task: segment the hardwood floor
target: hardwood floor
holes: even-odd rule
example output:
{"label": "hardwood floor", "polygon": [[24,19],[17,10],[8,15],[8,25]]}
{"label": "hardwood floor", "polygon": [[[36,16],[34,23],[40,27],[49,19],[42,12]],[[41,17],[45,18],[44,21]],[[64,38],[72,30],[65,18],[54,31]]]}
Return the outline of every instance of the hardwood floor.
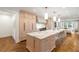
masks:
{"label": "hardwood floor", "polygon": [[12,38],[13,37],[6,37],[8,38],[4,38],[0,39],[0,52],[27,52],[29,51],[25,48],[26,46],[26,41],[22,41],[22,42],[16,44]]}
{"label": "hardwood floor", "polygon": [[78,52],[79,50],[79,35],[75,34],[71,34],[73,35],[67,35],[67,36],[63,41],[60,46],[56,47],[55,50],[57,52]]}
{"label": "hardwood floor", "polygon": [[[66,39],[65,37],[64,39],[59,46],[58,46],[52,51],[59,52],[78,52],[79,50],[79,35],[75,34],[73,35],[67,35]],[[26,48],[26,41],[22,41],[22,42],[16,44],[12,38],[10,37],[6,38],[0,39],[0,52],[29,52]]]}

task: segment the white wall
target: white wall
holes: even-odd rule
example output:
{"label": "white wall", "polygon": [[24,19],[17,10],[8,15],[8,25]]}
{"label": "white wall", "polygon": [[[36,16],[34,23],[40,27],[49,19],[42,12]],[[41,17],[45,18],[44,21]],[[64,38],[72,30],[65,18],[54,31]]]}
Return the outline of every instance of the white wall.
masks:
{"label": "white wall", "polygon": [[19,37],[19,11],[17,11],[15,15],[13,17],[14,21],[15,20],[13,25],[12,36],[14,39],[16,43],[20,42]]}
{"label": "white wall", "polygon": [[1,14],[0,17],[0,38],[10,36],[12,35],[12,30],[14,21],[10,15]]}
{"label": "white wall", "polygon": [[15,13],[11,15],[7,15],[3,14],[5,15],[0,15],[0,38],[11,36],[12,36],[14,40],[16,43],[19,42],[20,42],[19,37],[19,11],[15,11]]}

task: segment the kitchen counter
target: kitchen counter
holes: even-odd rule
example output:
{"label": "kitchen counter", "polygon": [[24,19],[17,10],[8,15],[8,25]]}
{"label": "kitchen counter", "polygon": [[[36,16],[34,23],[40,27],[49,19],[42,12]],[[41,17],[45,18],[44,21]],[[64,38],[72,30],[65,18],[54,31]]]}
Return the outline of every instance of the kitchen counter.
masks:
{"label": "kitchen counter", "polygon": [[49,52],[53,50],[56,46],[56,40],[60,38],[60,39],[65,37],[66,36],[65,31],[64,29],[60,29],[58,30],[48,30],[36,32],[28,33],[26,33],[26,39],[27,39],[26,43],[26,47],[29,51],[36,52]]}
{"label": "kitchen counter", "polygon": [[26,34],[34,37],[35,37],[39,39],[43,39],[52,35],[59,33],[66,30],[62,29],[58,29],[60,30],[48,30],[36,32],[28,33]]}

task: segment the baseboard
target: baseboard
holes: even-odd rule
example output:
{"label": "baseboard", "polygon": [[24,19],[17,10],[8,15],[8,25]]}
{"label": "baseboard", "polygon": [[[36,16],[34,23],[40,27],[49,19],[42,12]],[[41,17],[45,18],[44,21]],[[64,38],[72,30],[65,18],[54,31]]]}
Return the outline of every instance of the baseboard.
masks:
{"label": "baseboard", "polygon": [[12,38],[13,39],[15,43],[18,43],[25,40],[26,39],[15,41],[17,40],[14,40],[15,39],[11,36],[7,36],[5,37],[1,37],[0,39]]}
{"label": "baseboard", "polygon": [[12,39],[15,43],[19,43],[17,42],[16,42],[12,36],[9,36],[5,37],[1,37],[0,39],[12,38]]}
{"label": "baseboard", "polygon": [[4,37],[0,37],[0,39],[11,38],[13,37],[11,36],[8,36]]}

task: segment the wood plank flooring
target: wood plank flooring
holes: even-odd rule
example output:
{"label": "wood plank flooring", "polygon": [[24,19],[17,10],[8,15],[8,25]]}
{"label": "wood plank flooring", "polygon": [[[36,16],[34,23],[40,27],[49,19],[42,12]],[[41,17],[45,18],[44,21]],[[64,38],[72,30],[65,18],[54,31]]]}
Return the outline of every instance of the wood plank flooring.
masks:
{"label": "wood plank flooring", "polygon": [[[53,51],[58,52],[78,52],[79,50],[79,35],[75,34],[73,35],[67,35],[67,37],[63,39],[62,43],[53,50]],[[0,52],[29,52],[26,48],[26,41],[23,41],[16,44],[12,38],[10,37],[6,38],[4,38],[0,39]]]}
{"label": "wood plank flooring", "polygon": [[55,48],[55,51],[58,52],[78,52],[79,50],[79,35],[77,34],[73,34],[71,35],[67,35],[66,39],[65,37],[64,40],[61,44],[61,45]]}
{"label": "wood plank flooring", "polygon": [[26,46],[26,41],[22,41],[22,42],[16,44],[12,38],[13,37],[6,37],[8,38],[4,38],[0,39],[0,52],[27,52],[29,51],[25,48]]}

